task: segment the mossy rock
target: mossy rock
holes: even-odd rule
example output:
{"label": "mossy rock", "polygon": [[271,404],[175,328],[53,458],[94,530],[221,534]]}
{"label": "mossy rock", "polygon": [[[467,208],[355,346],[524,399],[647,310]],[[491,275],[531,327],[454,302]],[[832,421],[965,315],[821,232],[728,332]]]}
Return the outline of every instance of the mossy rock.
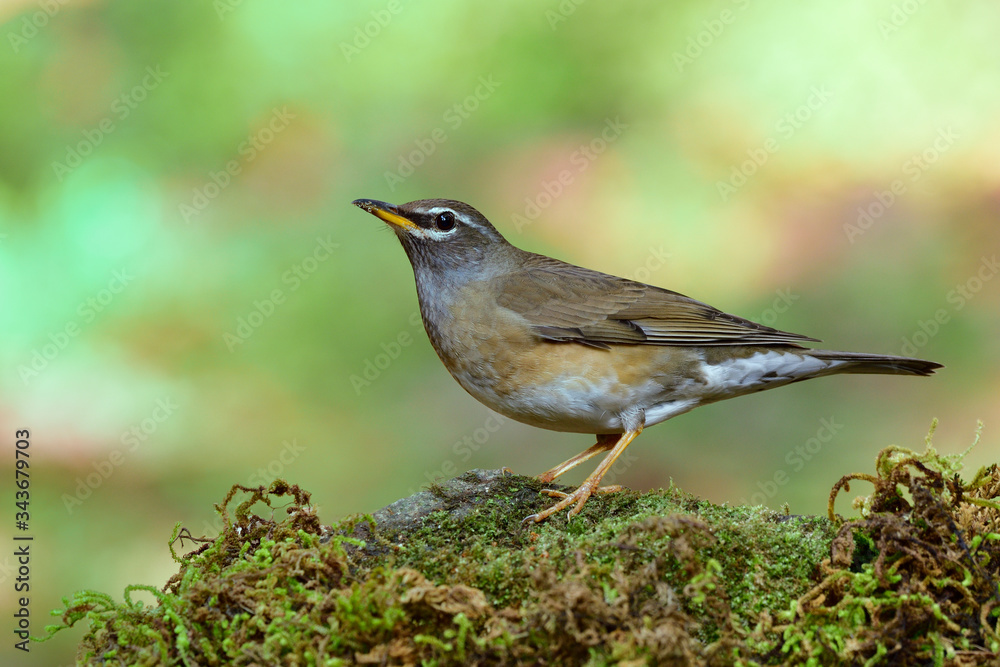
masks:
{"label": "mossy rock", "polygon": [[[322,527],[306,492],[281,480],[266,488],[235,487],[218,507],[225,523],[222,534],[179,560],[180,570],[161,591],[145,586],[128,587],[123,604],[102,593],[82,592],[66,600],[61,630],[85,618],[91,623],[78,651],[80,664],[167,665],[525,664],[828,665],[1000,664],[998,570],[1000,566],[1000,474],[995,466],[980,471],[969,484],[957,478],[960,457],[941,457],[929,446],[923,455],[892,447],[880,454],[875,475],[845,476],[830,497],[857,477],[875,483],[875,493],[861,502],[862,518],[846,523],[837,517],[785,516],[760,507],[715,506],[673,488],[645,494],[626,492],[594,497],[577,517],[524,525],[521,520],[551,502],[536,480],[500,471],[474,470],[365,516]],[[290,495],[283,520],[252,514],[254,505]],[[133,590],[154,592],[159,604],[150,608],[130,599]],[[237,493],[248,494],[230,519],[228,506]],[[176,530],[172,543],[192,536]]]}

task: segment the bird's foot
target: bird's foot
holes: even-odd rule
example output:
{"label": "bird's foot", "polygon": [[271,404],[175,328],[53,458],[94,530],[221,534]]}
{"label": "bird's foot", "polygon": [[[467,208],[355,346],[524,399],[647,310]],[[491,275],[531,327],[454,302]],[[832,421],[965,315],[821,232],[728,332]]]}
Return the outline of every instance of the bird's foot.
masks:
{"label": "bird's foot", "polygon": [[574,491],[569,493],[551,489],[544,489],[540,491],[551,497],[561,498],[556,504],[536,514],[530,515],[523,520],[521,524],[538,523],[571,505],[575,505],[568,513],[568,518],[572,518],[580,512],[591,495],[598,494],[608,494],[622,491],[622,487],[618,485],[606,486],[596,486],[586,481]]}

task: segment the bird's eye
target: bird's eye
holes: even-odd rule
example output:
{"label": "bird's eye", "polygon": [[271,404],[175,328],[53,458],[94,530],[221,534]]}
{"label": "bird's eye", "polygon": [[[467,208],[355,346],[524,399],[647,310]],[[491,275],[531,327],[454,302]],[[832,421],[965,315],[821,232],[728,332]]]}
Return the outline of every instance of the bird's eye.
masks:
{"label": "bird's eye", "polygon": [[450,211],[444,211],[436,216],[435,220],[435,224],[438,229],[442,231],[449,231],[455,227],[455,215]]}

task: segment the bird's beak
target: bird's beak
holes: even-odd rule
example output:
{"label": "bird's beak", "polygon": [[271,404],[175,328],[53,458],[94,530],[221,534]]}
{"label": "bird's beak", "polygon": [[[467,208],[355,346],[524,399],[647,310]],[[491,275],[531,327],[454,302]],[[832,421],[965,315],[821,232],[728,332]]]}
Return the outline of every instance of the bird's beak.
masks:
{"label": "bird's beak", "polygon": [[381,201],[369,199],[357,199],[351,203],[372,214],[386,222],[404,229],[419,229],[413,222],[399,214],[397,206]]}

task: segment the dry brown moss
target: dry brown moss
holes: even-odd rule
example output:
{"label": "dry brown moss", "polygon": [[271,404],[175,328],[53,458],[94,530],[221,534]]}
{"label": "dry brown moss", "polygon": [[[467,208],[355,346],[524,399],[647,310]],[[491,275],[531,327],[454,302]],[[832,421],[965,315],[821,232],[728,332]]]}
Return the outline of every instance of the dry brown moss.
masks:
{"label": "dry brown moss", "polygon": [[[851,481],[860,479],[874,484],[874,493],[856,502],[864,517],[843,524],[832,546],[831,558],[823,564],[824,580],[799,600],[790,623],[782,628],[802,637],[801,650],[822,659],[861,663],[878,659],[894,665],[955,664],[996,664],[1000,646],[995,609],[1000,599],[1000,534],[996,531],[1000,525],[1000,470],[994,465],[981,470],[970,483],[959,478],[962,456],[941,456],[930,446],[930,435],[923,455],[900,447],[888,447],[878,455],[875,475],[860,474],[846,475],[832,487],[829,514],[833,518],[833,503],[840,490],[848,490]],[[841,622],[845,617],[856,622],[846,625]]]}

